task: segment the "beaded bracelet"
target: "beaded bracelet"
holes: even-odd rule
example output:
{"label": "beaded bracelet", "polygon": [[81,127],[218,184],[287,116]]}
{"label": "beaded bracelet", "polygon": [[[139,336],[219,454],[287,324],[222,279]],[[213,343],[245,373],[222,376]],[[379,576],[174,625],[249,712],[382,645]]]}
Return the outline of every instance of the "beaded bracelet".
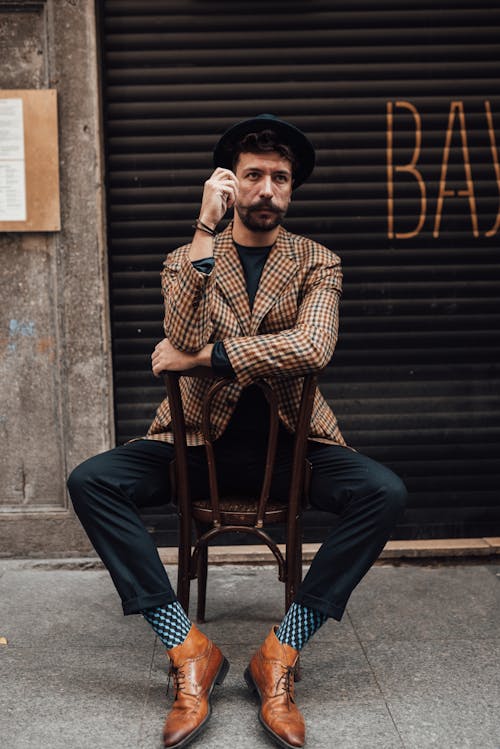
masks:
{"label": "beaded bracelet", "polygon": [[204,232],[214,237],[217,235],[217,232],[213,229],[207,225],[198,218],[192,226],[192,228],[203,231]]}

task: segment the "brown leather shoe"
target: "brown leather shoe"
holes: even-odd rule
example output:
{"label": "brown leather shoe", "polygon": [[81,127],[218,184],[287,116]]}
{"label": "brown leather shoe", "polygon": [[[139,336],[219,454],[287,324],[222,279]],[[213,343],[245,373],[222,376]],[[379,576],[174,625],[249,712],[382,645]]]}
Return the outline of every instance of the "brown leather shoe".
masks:
{"label": "brown leather shoe", "polygon": [[270,632],[263,644],[253,657],[244,674],[249,688],[258,693],[261,703],[259,719],[264,728],[280,746],[290,749],[303,746],[305,741],[305,726],[303,717],[295,703],[294,696],[294,669],[299,655],[298,651],[288,645],[280,643],[275,634],[276,626]]}
{"label": "brown leather shoe", "polygon": [[163,734],[164,746],[170,749],[181,749],[197,736],[209,719],[211,712],[210,697],[214,686],[223,682],[229,668],[229,663],[217,646],[193,625],[183,643],[167,651],[171,662],[171,674],[174,680],[175,694],[173,706],[165,721]]}

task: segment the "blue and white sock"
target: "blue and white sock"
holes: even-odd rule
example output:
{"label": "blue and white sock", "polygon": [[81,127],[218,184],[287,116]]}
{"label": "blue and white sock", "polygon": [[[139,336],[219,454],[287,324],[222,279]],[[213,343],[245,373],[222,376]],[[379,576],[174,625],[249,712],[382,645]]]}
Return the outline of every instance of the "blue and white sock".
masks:
{"label": "blue and white sock", "polygon": [[276,636],[279,641],[292,647],[297,650],[301,650],[307,642],[329,617],[314,609],[293,602],[276,632]]}
{"label": "blue and white sock", "polygon": [[162,642],[168,650],[183,643],[189,633],[191,626],[191,622],[178,601],[175,601],[164,606],[148,609],[141,612]]}

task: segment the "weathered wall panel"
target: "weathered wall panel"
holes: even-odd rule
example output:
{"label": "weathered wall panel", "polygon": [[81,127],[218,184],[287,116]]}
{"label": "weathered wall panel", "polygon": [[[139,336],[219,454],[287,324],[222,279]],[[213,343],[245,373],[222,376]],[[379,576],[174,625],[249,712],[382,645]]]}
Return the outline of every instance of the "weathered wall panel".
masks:
{"label": "weathered wall panel", "polygon": [[0,234],[0,441],[0,554],[70,554],[91,548],[68,503],[64,480],[69,470],[83,459],[112,445],[111,393],[108,356],[107,283],[104,234],[97,49],[94,3],[88,0],[70,2],[0,2],[0,88],[57,88],[58,95],[62,231],[57,233]]}
{"label": "weathered wall panel", "polygon": [[57,363],[58,356],[56,311],[51,302],[56,295],[54,244],[52,238],[41,235],[11,235],[9,243],[3,238],[2,261],[0,268],[0,294],[3,301],[0,310],[0,328],[3,333],[0,343],[0,377],[2,392],[2,411],[0,415],[2,434],[2,447],[0,451],[1,495],[1,511],[65,507],[64,461],[62,452],[60,406],[59,399],[60,381]]}
{"label": "weathered wall panel", "polygon": [[13,12],[16,3],[0,3],[0,40],[1,84],[2,88],[35,89],[42,88],[46,84],[47,68],[47,59],[45,13],[44,2],[30,4],[36,8],[28,11],[19,2],[17,12]]}

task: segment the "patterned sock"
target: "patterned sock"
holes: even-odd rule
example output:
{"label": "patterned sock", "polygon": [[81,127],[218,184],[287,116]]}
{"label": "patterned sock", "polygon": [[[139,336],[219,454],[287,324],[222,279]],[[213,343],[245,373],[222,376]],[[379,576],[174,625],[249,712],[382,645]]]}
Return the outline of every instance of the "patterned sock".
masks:
{"label": "patterned sock", "polygon": [[277,631],[276,635],[279,641],[292,647],[297,650],[301,650],[307,642],[329,617],[314,609],[293,602],[288,610]]}
{"label": "patterned sock", "polygon": [[163,607],[158,607],[145,610],[141,612],[162,642],[168,650],[178,645],[183,643],[191,627],[191,623],[189,619],[178,601],[175,601]]}

